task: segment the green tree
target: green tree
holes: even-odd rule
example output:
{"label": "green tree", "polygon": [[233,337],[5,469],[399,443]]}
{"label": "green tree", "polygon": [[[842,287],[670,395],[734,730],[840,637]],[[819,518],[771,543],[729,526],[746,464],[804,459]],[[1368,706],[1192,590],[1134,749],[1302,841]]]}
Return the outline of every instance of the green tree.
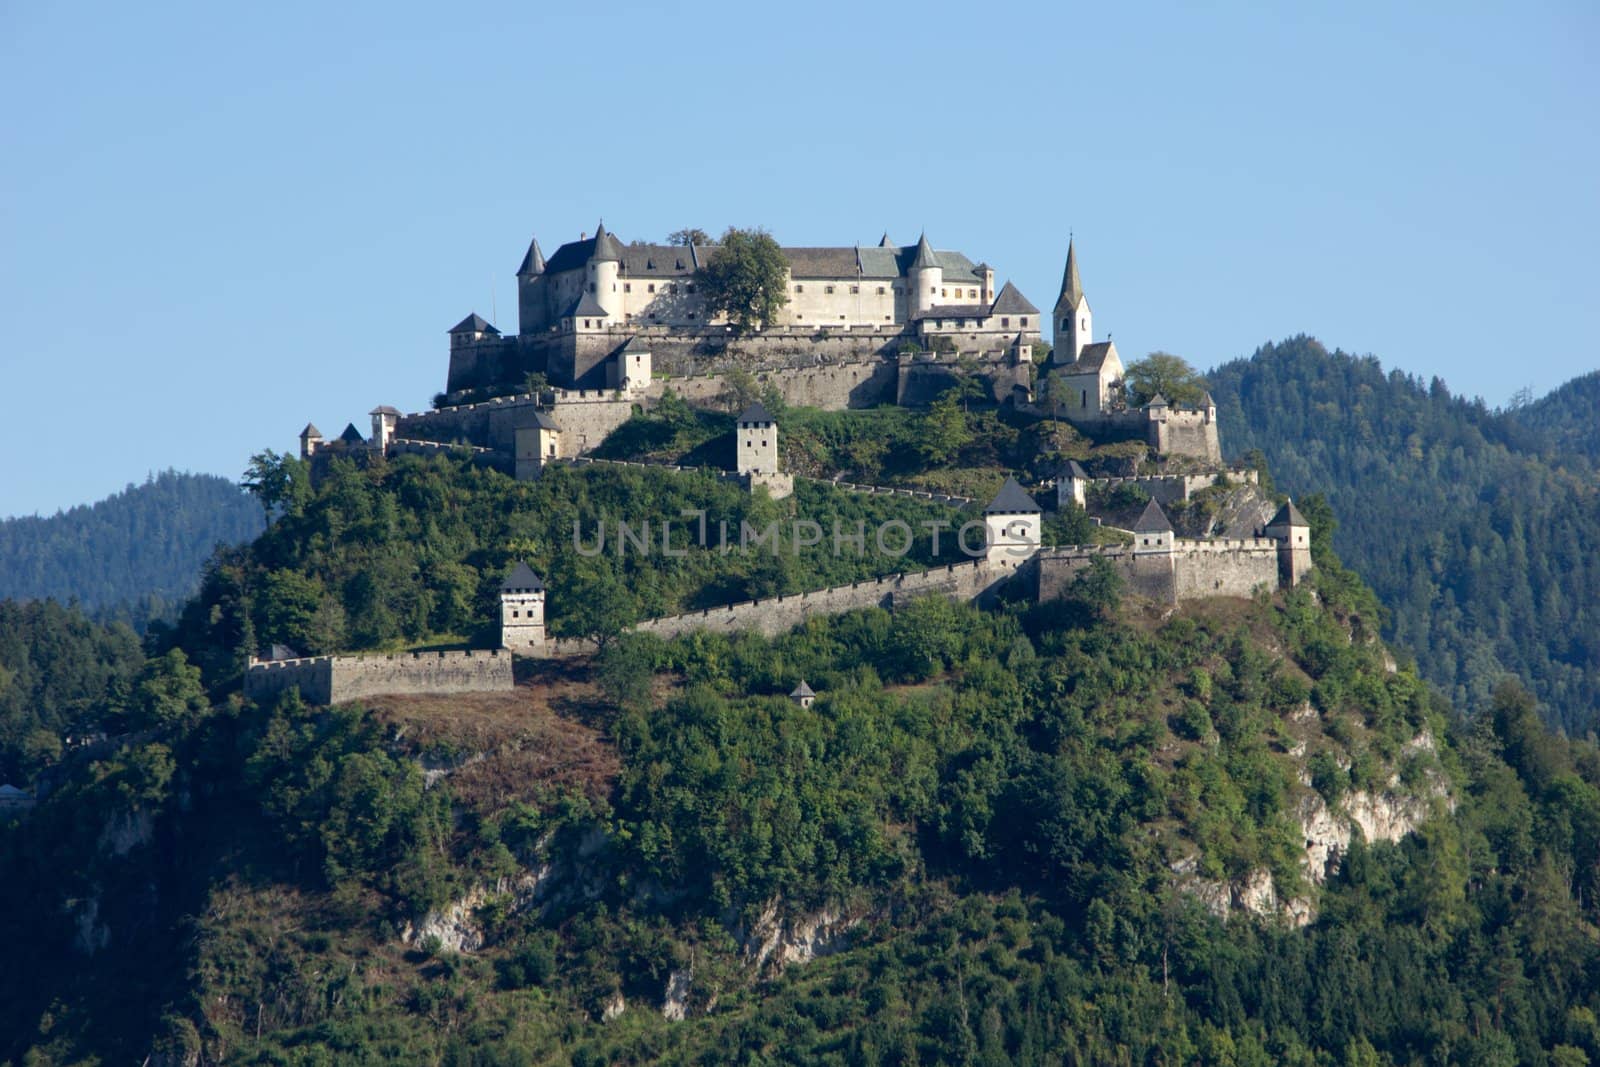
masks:
{"label": "green tree", "polygon": [[1126,366],[1125,380],[1130,394],[1130,402],[1140,406],[1159,394],[1173,404],[1195,405],[1201,401],[1207,389],[1207,384],[1191,365],[1180,357],[1166,352],[1156,351]]}
{"label": "green tree", "polygon": [[138,728],[178,725],[198,717],[208,707],[199,669],[190,665],[182,650],[174,649],[164,655],[148,661],[134,687],[129,708],[131,723]]}
{"label": "green tree", "polygon": [[777,242],[765,230],[729,228],[716,251],[701,272],[709,314],[724,313],[737,331],[744,332],[771,324],[787,302],[787,263]]}
{"label": "green tree", "polygon": [[970,440],[972,435],[955,391],[951,390],[942,395],[930,405],[928,412],[916,424],[913,445],[920,456],[928,463],[941,464],[952,460]]}
{"label": "green tree", "polygon": [[706,246],[714,243],[705,230],[695,227],[690,227],[677,230],[668,235],[667,242],[671,245],[686,246],[693,245]]}
{"label": "green tree", "polygon": [[298,511],[311,496],[309,471],[306,463],[292,456],[268,449],[253,455],[240,484],[261,503],[269,519],[278,514]]}

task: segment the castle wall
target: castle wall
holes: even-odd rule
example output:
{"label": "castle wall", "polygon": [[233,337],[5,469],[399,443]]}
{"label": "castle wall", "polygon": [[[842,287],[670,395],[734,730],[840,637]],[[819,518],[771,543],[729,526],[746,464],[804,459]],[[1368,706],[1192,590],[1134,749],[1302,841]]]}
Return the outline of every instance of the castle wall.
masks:
{"label": "castle wall", "polygon": [[1044,550],[1038,555],[1037,596],[1042,603],[1067,595],[1076,576],[1097,557],[1108,561],[1123,579],[1129,592],[1160,603],[1175,604],[1185,600],[1216,596],[1249,597],[1263,584],[1271,591],[1279,588],[1278,542],[1265,538],[1209,541],[1177,540],[1174,552],[1135,553],[1125,546],[1088,546]]}
{"label": "castle wall", "polygon": [[[475,446],[514,455],[516,428],[531,425],[537,398],[530,393],[516,396],[494,398],[486,401],[403,415],[397,420],[397,434],[410,440],[444,442],[469,441]],[[561,427],[561,454],[568,457],[595,447],[613,430],[630,419],[634,411],[633,401],[610,390],[553,390],[554,402],[545,410]]]}
{"label": "castle wall", "polygon": [[1192,456],[1216,463],[1221,463],[1221,451],[1215,422],[1204,411],[1170,410],[1164,419],[1152,420],[1150,443],[1159,454]]}
{"label": "castle wall", "polygon": [[817,591],[741,603],[641,622],[634,629],[669,638],[703,629],[713,632],[728,633],[750,630],[769,636],[785,632],[811,618],[875,606],[889,608],[899,606],[920,595],[939,594],[962,600],[985,599],[1016,574],[1019,568],[980,560],[949,565],[924,572],[898,574]]}
{"label": "castle wall", "polygon": [[514,687],[511,652],[499,650],[477,650],[364,657],[313,657],[282,661],[250,662],[243,679],[244,696],[256,702],[270,701],[291,688],[298,688],[304,701],[311,704],[333,704],[375,695],[460,693],[509,690]]}
{"label": "castle wall", "polygon": [[1232,481],[1258,484],[1258,474],[1253,468],[1213,473],[1096,478],[1089,480],[1090,489],[1113,489],[1126,485],[1132,485],[1144,491],[1153,499],[1164,506],[1188,500],[1192,495],[1215,484],[1219,478],[1225,476]]}

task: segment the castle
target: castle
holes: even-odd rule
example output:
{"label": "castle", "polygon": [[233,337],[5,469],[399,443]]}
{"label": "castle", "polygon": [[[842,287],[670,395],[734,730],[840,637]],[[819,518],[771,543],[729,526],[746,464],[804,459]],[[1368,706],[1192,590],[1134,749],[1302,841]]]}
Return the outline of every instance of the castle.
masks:
{"label": "castle", "polygon": [[[1158,395],[1137,408],[1127,402],[1122,360],[1110,340],[1097,341],[1072,241],[1049,325],[1053,344],[1039,364],[1044,324],[1036,310],[1009,281],[996,292],[993,268],[919,239],[918,245],[784,249],[790,302],[782,319],[748,336],[710,318],[696,277],[716,246],[625,244],[601,227],[594,237],[564,244],[547,260],[534,239],[518,271],[520,333],[508,338],[474,312],[451,329],[447,395],[464,401],[409,415],[385,404],[372,409],[370,436],[351,425],[330,441],[309,423],[300,435],[300,453],[316,474],[335,456],[363,462],[401,454],[449,451],[529,480],[555,463],[579,463],[614,430],[672,390],[693,405],[724,405],[731,366],[746,368],[791,404],[838,410],[884,403],[925,404],[964,373],[982,377],[992,400],[1026,419],[1059,415],[1095,437],[1143,441],[1158,457],[1189,457],[1205,470],[1092,480],[1075,461],[1064,466],[1054,484],[1056,508],[1084,507],[1090,486],[1135,485],[1151,498],[1125,545],[1043,546],[1043,507],[1011,478],[982,512],[983,551],[964,563],[640,622],[634,629],[669,637],[699,629],[779,633],[811,617],[936,594],[984,602],[1009,586],[1040,602],[1058,598],[1097,560],[1114,570],[1132,592],[1163,605],[1212,596],[1241,596],[1297,584],[1310,569],[1309,527],[1291,502],[1245,538],[1178,538],[1163,508],[1225,478],[1254,483],[1254,472],[1222,471],[1215,403],[1179,408]],[[454,692],[511,687],[510,655],[560,657],[593,650],[586,641],[547,636],[544,581],[519,562],[500,588],[500,649],[401,656],[251,659],[245,693],[259,699],[296,686],[309,700],[329,702],[386,692]],[[735,419],[735,468],[723,475],[779,500],[793,491],[794,476],[782,470],[778,423],[760,402],[747,405]],[[964,499],[916,493],[925,499],[963,506]],[[514,388],[534,374],[546,379],[533,390]]]}

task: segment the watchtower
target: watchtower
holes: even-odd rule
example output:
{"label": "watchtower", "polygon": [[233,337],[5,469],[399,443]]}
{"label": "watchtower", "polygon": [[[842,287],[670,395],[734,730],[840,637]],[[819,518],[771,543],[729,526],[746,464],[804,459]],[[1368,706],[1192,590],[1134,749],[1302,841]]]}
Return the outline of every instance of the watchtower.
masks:
{"label": "watchtower", "polygon": [[544,651],[546,634],[544,613],[546,588],[541,578],[523,561],[519,561],[510,574],[502,583],[500,591],[501,617],[501,646],[529,654],[540,654]]}
{"label": "watchtower", "polygon": [[1277,541],[1280,578],[1283,585],[1291,587],[1298,584],[1312,567],[1309,537],[1310,525],[1290,500],[1284,504],[1264,529],[1266,536]]}
{"label": "watchtower", "polygon": [[561,439],[561,428],[549,414],[542,411],[535,411],[529,424],[514,429],[515,447],[515,477],[519,480],[532,480],[538,478],[547,464],[562,458]]}
{"label": "watchtower", "polygon": [[986,537],[986,559],[990,562],[1002,562],[1013,566],[1034,555],[1040,547],[1042,531],[1042,510],[1029,494],[1012,478],[1008,477],[1000,491],[984,510]]}
{"label": "watchtower", "polygon": [[737,418],[736,435],[736,470],[741,475],[777,473],[779,468],[778,432],[775,420],[760,401],[751,403]]}
{"label": "watchtower", "polygon": [[321,448],[324,439],[319,429],[313,423],[308,423],[299,436],[300,444],[300,456],[302,460],[309,459]]}
{"label": "watchtower", "polygon": [[1133,527],[1135,556],[1159,553],[1172,554],[1175,548],[1175,531],[1170,521],[1158,503],[1152,498]]}

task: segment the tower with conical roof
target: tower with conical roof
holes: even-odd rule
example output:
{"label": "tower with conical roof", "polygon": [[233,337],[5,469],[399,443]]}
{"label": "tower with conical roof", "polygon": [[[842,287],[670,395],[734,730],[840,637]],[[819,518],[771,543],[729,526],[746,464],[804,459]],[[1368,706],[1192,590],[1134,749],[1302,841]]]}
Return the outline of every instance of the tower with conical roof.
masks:
{"label": "tower with conical roof", "polygon": [[622,254],[622,247],[619,241],[606,230],[602,220],[594,238],[593,249],[588,264],[589,292],[604,310],[607,318],[621,320],[623,312],[623,297],[619,276]]}
{"label": "tower with conical roof", "polygon": [[943,281],[943,267],[924,233],[919,240],[914,258],[908,271],[908,280],[913,290],[910,308],[914,314],[929,311],[938,301]]}
{"label": "tower with conical roof", "polygon": [[529,334],[544,330],[550,325],[545,275],[546,261],[536,237],[534,236],[516,273],[518,288],[519,332]]}
{"label": "tower with conical roof", "polygon": [[1069,247],[1060,294],[1054,308],[1053,335],[1052,340],[1054,351],[1053,362],[1059,364],[1077,363],[1084,347],[1092,341],[1092,312],[1084,294],[1075,253],[1075,242],[1069,238]]}

